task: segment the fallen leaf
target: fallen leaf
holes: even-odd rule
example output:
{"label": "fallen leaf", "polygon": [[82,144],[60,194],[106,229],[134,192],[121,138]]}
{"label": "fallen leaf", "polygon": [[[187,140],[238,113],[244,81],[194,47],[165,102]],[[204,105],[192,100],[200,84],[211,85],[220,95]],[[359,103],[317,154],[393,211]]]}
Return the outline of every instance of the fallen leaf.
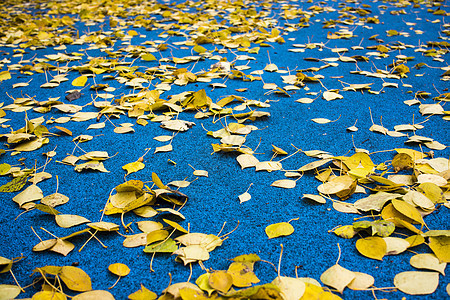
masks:
{"label": "fallen leaf", "polygon": [[285,222],[280,222],[282,223],[277,223],[269,225],[266,227],[265,231],[269,239],[278,237],[291,235],[294,231],[294,227],[289,223]]}
{"label": "fallen leaf", "polygon": [[425,269],[438,272],[445,276],[445,269],[448,263],[439,261],[439,259],[434,255],[430,253],[423,253],[421,254],[417,254],[413,256],[410,258],[410,262],[411,266],[412,266],[419,269]]}
{"label": "fallen leaf", "polygon": [[371,236],[373,237],[362,238],[357,240],[356,243],[356,247],[359,253],[369,258],[375,259],[378,260],[382,260],[386,253],[387,247],[386,243],[383,238],[379,237]]}
{"label": "fallen leaf", "polygon": [[81,269],[76,267],[70,266],[63,266],[59,275],[60,279],[65,283],[68,288],[74,291],[83,292],[92,290],[91,281],[90,277]]}
{"label": "fallen leaf", "polygon": [[122,263],[116,263],[108,265],[108,269],[109,271],[114,274],[121,277],[126,276],[130,273],[130,268],[126,265]]}
{"label": "fallen leaf", "polygon": [[407,271],[397,274],[394,278],[394,285],[401,291],[407,294],[412,295],[426,295],[431,294],[435,291],[438,286],[439,282],[439,273],[435,272],[408,271]]}
{"label": "fallen leaf", "polygon": [[86,85],[87,81],[87,76],[83,75],[81,76],[80,76],[76,78],[72,81],[72,85],[78,87],[84,87]]}
{"label": "fallen leaf", "polygon": [[356,276],[354,272],[346,269],[337,264],[335,264],[324,272],[322,274],[319,279],[325,284],[334,288],[341,293],[343,293],[344,289],[354,280]]}
{"label": "fallen leaf", "polygon": [[287,179],[283,179],[281,180],[277,180],[272,183],[271,186],[277,187],[284,188],[288,189],[295,188],[296,184],[296,181],[294,180]]}

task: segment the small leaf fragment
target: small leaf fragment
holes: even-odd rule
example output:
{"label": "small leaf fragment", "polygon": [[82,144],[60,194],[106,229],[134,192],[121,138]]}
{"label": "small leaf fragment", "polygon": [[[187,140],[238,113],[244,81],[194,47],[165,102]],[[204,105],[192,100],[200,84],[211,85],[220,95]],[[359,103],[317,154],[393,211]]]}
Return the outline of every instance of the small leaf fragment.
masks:
{"label": "small leaf fragment", "polygon": [[250,200],[251,199],[251,195],[247,192],[244,193],[240,195],[238,195],[240,196],[238,197],[241,205],[243,203]]}

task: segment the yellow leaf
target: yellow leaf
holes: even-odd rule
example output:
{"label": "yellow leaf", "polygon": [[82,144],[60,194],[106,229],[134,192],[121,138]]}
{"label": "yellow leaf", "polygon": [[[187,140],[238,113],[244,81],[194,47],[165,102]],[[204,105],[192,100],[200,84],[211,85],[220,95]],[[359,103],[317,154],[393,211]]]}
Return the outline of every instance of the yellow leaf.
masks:
{"label": "yellow leaf", "polygon": [[305,283],[306,288],[304,293],[300,300],[321,299],[339,300],[342,299],[338,296],[330,292],[326,291],[321,287],[317,285],[310,283]]}
{"label": "yellow leaf", "polygon": [[224,293],[228,292],[231,287],[233,283],[233,277],[225,271],[218,271],[211,273],[209,277],[209,285],[216,290],[222,293]]}
{"label": "yellow leaf", "polygon": [[42,291],[33,295],[32,300],[66,300],[67,298],[65,295],[54,291]]}
{"label": "yellow leaf", "polygon": [[172,227],[184,233],[188,233],[188,231],[182,227],[182,226],[175,222],[165,219],[162,220]]}
{"label": "yellow leaf", "polygon": [[251,199],[251,195],[247,192],[244,193],[238,196],[240,203],[241,204],[245,202],[250,200]]}
{"label": "yellow leaf", "polygon": [[4,71],[0,72],[0,82],[6,80],[10,79],[12,78],[10,72],[8,71]]}
{"label": "yellow leaf", "polygon": [[[27,181],[28,175],[22,175],[24,176],[17,177],[15,178],[11,181],[1,186],[0,187],[0,192],[16,192],[22,189],[26,183]],[[16,196],[16,197],[20,195],[21,194],[17,195]]]}
{"label": "yellow leaf", "polygon": [[201,300],[206,300],[211,298],[207,297],[206,297],[204,293],[195,289],[191,289],[191,288],[186,287],[181,289],[180,288],[179,292],[182,300],[188,300],[192,299]]}
{"label": "yellow leaf", "polygon": [[130,273],[130,269],[127,265],[120,263],[115,263],[110,265],[109,264],[108,270],[112,273],[118,276],[122,277],[127,275]]}
{"label": "yellow leaf", "polygon": [[91,281],[90,277],[81,269],[76,267],[70,266],[65,266],[61,268],[61,272],[59,275],[60,279],[65,283],[68,288],[74,291],[83,292],[92,290]]}
{"label": "yellow leaf", "polygon": [[357,232],[352,225],[343,225],[345,226],[340,226],[334,229],[333,231],[336,235],[341,237],[344,238],[349,239],[353,238],[356,234]]}
{"label": "yellow leaf", "polygon": [[319,124],[326,124],[331,122],[332,121],[326,118],[314,118],[310,120],[312,121]]}
{"label": "yellow leaf", "polygon": [[282,149],[274,145],[271,146],[273,147],[272,151],[279,155],[287,155],[288,153]]}
{"label": "yellow leaf", "polygon": [[292,225],[286,222],[280,222],[282,223],[278,223],[272,224],[266,227],[265,231],[269,239],[278,237],[291,235],[294,231],[294,229]]}
{"label": "yellow leaf", "polygon": [[253,263],[237,262],[232,262],[227,271],[227,273],[231,275],[232,277],[233,285],[237,287],[248,287],[252,285],[253,283],[257,283],[260,281],[256,276],[253,271]]}
{"label": "yellow leaf", "polygon": [[55,216],[55,220],[59,227],[68,228],[79,225],[85,223],[90,222],[89,220],[81,216],[69,214],[59,214]]}
{"label": "yellow leaf", "polygon": [[393,150],[397,151],[399,153],[404,153],[409,155],[414,161],[417,160],[422,159],[426,157],[427,157],[427,155],[423,153],[412,149],[404,148],[397,148]]}
{"label": "yellow leaf", "polygon": [[373,237],[369,237],[357,240],[356,245],[357,250],[363,255],[369,258],[380,260],[382,260],[382,259],[386,253],[387,247],[385,240],[383,238],[379,237],[371,236]]}
{"label": "yellow leaf", "polygon": [[152,300],[157,299],[157,294],[149,290],[141,284],[141,288],[137,291],[133,293],[128,296],[128,299],[133,300]]}
{"label": "yellow leaf", "polygon": [[394,171],[397,172],[403,170],[411,169],[413,167],[414,163],[410,155],[409,155],[405,153],[397,153],[399,154],[395,155],[391,163],[394,168]]}
{"label": "yellow leaf", "polygon": [[136,162],[129,163],[123,166],[122,169],[126,170],[128,175],[130,174],[138,171],[144,169],[145,165],[145,164],[139,161],[134,161]]}
{"label": "yellow leaf", "polygon": [[58,238],[56,241],[55,245],[48,250],[67,256],[75,247],[75,245],[66,240],[65,240]]}
{"label": "yellow leaf", "polygon": [[154,153],[163,152],[169,152],[173,150],[173,148],[172,144],[167,144],[169,145],[159,146],[161,147],[156,147]]}
{"label": "yellow leaf", "polygon": [[156,57],[152,54],[148,53],[141,56],[141,58],[142,60],[147,61],[152,61],[157,60]]}
{"label": "yellow leaf", "polygon": [[409,242],[410,244],[410,248],[419,245],[423,244],[425,241],[424,237],[421,235],[414,235],[407,237],[405,240]]}
{"label": "yellow leaf", "polygon": [[344,200],[353,194],[356,188],[356,182],[351,176],[347,175],[343,175],[341,176],[337,176],[333,178],[321,185],[317,187],[318,191],[323,194],[336,194],[340,198]]}
{"label": "yellow leaf", "polygon": [[194,51],[201,54],[202,53],[203,53],[207,51],[206,48],[203,47],[199,45],[195,45],[193,49]]}
{"label": "yellow leaf", "polygon": [[195,282],[196,285],[202,290],[208,293],[209,297],[215,290],[209,284],[209,279],[210,273],[205,273],[201,275],[200,275]]}
{"label": "yellow leaf", "polygon": [[325,91],[322,95],[322,96],[325,100],[329,101],[337,99],[343,99],[343,96],[335,92],[329,91]]}
{"label": "yellow leaf", "polygon": [[61,131],[62,131],[67,134],[67,135],[72,136],[72,132],[69,130],[63,127],[59,126],[55,126],[55,128],[56,128]]}
{"label": "yellow leaf", "polygon": [[152,243],[165,240],[169,235],[169,232],[165,230],[156,230],[147,234],[147,244],[152,244]]}
{"label": "yellow leaf", "polygon": [[120,226],[114,223],[101,221],[102,222],[95,222],[87,224],[87,226],[99,231],[118,231]]}
{"label": "yellow leaf", "polygon": [[84,87],[87,82],[87,76],[83,75],[81,76],[80,76],[76,78],[72,81],[72,85],[78,87]]}
{"label": "yellow leaf", "polygon": [[429,237],[429,246],[440,261],[447,263],[450,263],[450,237],[446,236],[437,236],[433,237]]}
{"label": "yellow leaf", "polygon": [[167,189],[167,186],[162,183],[162,182],[156,173],[152,172],[152,180],[153,182],[158,188],[163,189]]}
{"label": "yellow leaf", "polygon": [[394,199],[393,198],[392,203],[392,204],[395,209],[396,210],[403,215],[416,222],[423,225],[425,224],[423,219],[421,215],[417,209],[415,207],[408,203],[402,200]]}

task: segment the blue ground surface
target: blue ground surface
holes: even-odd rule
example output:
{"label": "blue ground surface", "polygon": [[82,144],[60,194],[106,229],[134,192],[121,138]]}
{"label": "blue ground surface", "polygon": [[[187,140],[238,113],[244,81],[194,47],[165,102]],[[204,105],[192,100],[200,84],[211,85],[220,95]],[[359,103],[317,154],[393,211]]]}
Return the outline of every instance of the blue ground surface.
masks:
{"label": "blue ground surface", "polygon": [[[204,90],[214,103],[229,94],[269,103],[270,107],[257,109],[269,112],[271,116],[244,123],[260,128],[246,136],[245,145],[255,150],[260,161],[271,161],[273,144],[291,154],[298,148],[304,150],[323,150],[337,156],[354,154],[356,148],[368,149],[375,165],[391,160],[395,154],[393,148],[409,148],[426,152],[433,150],[435,157],[449,158],[449,149],[435,150],[416,144],[404,145],[408,137],[393,137],[369,131],[374,122],[392,131],[399,124],[423,124],[416,133],[450,146],[448,118],[444,120],[442,115],[421,115],[418,105],[407,106],[403,101],[417,98],[423,104],[439,103],[447,111],[446,101],[432,100],[445,92],[449,86],[443,74],[448,63],[448,48],[426,46],[427,42],[447,42],[449,17],[435,13],[440,6],[425,5],[396,7],[394,2],[374,2],[346,3],[348,7],[371,9],[369,16],[361,16],[351,10],[346,16],[341,2],[328,1],[317,3],[298,1],[278,3],[244,1],[243,11],[253,5],[258,12],[262,7],[281,30],[284,43],[270,42],[256,54],[227,48],[219,44],[201,44],[214,55],[220,55],[237,66],[248,65],[247,75],[271,63],[293,75],[299,70],[326,65],[325,61],[311,61],[304,58],[324,59],[361,55],[369,57],[369,62],[335,62],[339,65],[312,72],[303,72],[309,76],[322,75],[321,83],[310,83],[286,96],[263,88],[265,82],[285,87],[281,77],[289,74],[264,71],[259,82],[225,78],[212,79],[212,83],[226,83],[226,88],[212,88],[209,83],[196,82],[181,86],[174,84],[160,96],[166,100],[182,92]],[[359,215],[342,213],[333,209],[331,200],[319,205],[302,199],[302,194],[316,194],[319,184],[312,172],[305,173],[293,189],[271,187],[273,181],[286,178],[283,171],[265,172],[249,168],[242,170],[236,159],[238,153],[213,152],[212,143],[220,143],[205,132],[219,130],[232,119],[194,118],[196,111],[182,111],[177,118],[196,123],[189,131],[177,133],[172,142],[173,152],[154,153],[154,148],[165,145],[152,138],[173,133],[150,121],[144,126],[136,124],[136,118],[101,118],[106,128],[86,130],[95,121],[43,124],[58,136],[49,136],[49,143],[37,150],[12,156],[10,150],[0,157],[0,162],[25,168],[41,167],[46,163],[44,153],[54,150],[56,154],[44,170],[54,176],[38,184],[45,196],[54,193],[59,179],[58,192],[70,197],[69,203],[56,207],[61,213],[81,215],[94,222],[99,220],[110,191],[124,181],[124,165],[137,160],[151,147],[144,159],[145,168],[126,177],[143,181],[151,187],[152,171],[165,183],[175,180],[194,181],[193,168],[208,171],[209,177],[200,177],[188,187],[179,189],[190,198],[180,211],[186,218],[168,217],[191,231],[217,235],[225,223],[223,234],[237,228],[203,263],[208,270],[227,270],[232,258],[242,254],[256,253],[264,260],[277,265],[283,243],[281,274],[285,276],[309,277],[319,280],[321,274],[336,262],[341,251],[339,264],[350,270],[368,273],[375,278],[375,288],[392,287],[395,274],[415,269],[409,264],[410,252],[387,256],[381,261],[365,258],[355,248],[356,239],[343,239],[328,231],[339,225],[351,224]],[[36,209],[24,213],[12,199],[17,193],[0,193],[2,205],[0,247],[0,256],[10,259],[25,256],[11,267],[17,280],[27,291],[18,298],[30,297],[40,289],[40,284],[30,286],[37,275],[29,277],[34,268],[49,265],[77,265],[89,274],[94,289],[104,290],[113,285],[117,277],[107,270],[110,263],[126,263],[132,271],[109,291],[118,299],[124,299],[142,284],[159,295],[170,284],[189,280],[190,268],[174,261],[175,255],[157,254],[150,269],[152,256],[143,252],[143,247],[127,248],[122,245],[123,237],[115,233],[97,233],[106,249],[93,239],[79,252],[89,235],[85,234],[70,239],[76,248],[66,256],[51,252],[33,252],[31,248],[39,242],[31,227],[44,239],[52,239],[41,227],[60,237],[84,229],[86,225],[65,229],[55,225],[54,217]],[[29,96],[40,102],[54,96],[66,104],[66,91],[77,88],[70,84],[81,73],[74,71],[67,72],[68,81],[48,90],[40,87],[47,80],[44,73],[23,74],[13,64],[30,65],[50,54],[79,52],[84,54],[79,61],[61,62],[59,66],[79,66],[95,57],[106,57],[105,51],[87,49],[94,44],[68,45],[66,50],[55,50],[56,45],[26,49],[21,56],[20,41],[13,44],[2,36],[3,71],[9,70],[12,78],[0,82],[2,106],[12,104],[14,99]],[[165,41],[170,49],[153,53],[157,59],[197,55],[192,46],[179,46],[176,42],[190,40],[188,25],[174,32],[185,32],[186,36],[159,35],[168,29],[147,30],[135,26],[131,16],[122,32],[133,30],[146,37],[133,36],[128,43],[138,46],[147,41]],[[345,290],[341,296],[345,299],[385,298],[390,299],[447,298],[448,276],[441,276],[436,292],[428,296],[412,296],[399,292]],[[57,163],[69,154],[82,155],[84,151],[107,151],[111,157],[103,163],[108,173],[92,171],[75,172],[73,166]],[[71,115],[54,109],[49,113],[5,111],[7,119],[0,133],[5,134],[23,127],[26,120],[43,116],[46,120]],[[399,54],[412,58],[405,63],[410,71],[405,78],[397,79],[368,77],[349,73],[356,70],[370,71],[389,70]],[[166,65],[187,69],[194,73],[208,70],[217,60],[208,59],[177,65],[171,61],[145,61],[138,59],[133,63],[142,73],[146,68]],[[312,13],[311,5],[324,8],[311,15],[306,27],[300,27],[300,17],[285,21],[280,15],[282,3]],[[89,24],[89,18],[75,23],[70,34],[91,35],[100,30],[111,31],[108,20],[117,18],[105,17],[105,22]],[[295,230],[290,236],[268,239],[264,230],[270,224],[296,219],[291,222]],[[441,206],[424,220],[430,229],[448,229],[448,207]],[[90,104],[96,92],[88,88],[94,83],[90,76],[80,98],[69,103],[84,106],[83,111],[99,112]],[[256,262],[255,273],[262,283],[271,282],[278,274],[269,263]],[[283,161],[283,170],[295,170],[316,159],[298,153]],[[112,93],[116,99],[134,90],[114,80],[101,79],[106,73],[95,76],[95,84],[106,83],[116,88]],[[391,48],[386,58],[366,55],[376,45],[387,45]],[[372,94],[367,91],[342,91],[346,84],[371,83]],[[126,122],[134,123],[134,134],[115,134],[114,127]],[[328,101],[322,98],[322,91],[340,89],[344,99]],[[130,212],[124,215],[124,224],[130,224],[135,233],[139,232],[135,223],[144,219]],[[327,35],[340,29],[349,30],[354,35],[347,39],[327,39]],[[82,134],[95,136],[91,141],[74,145],[73,138]],[[227,16],[226,2],[211,1],[211,6]],[[193,264],[191,282],[205,272],[198,264]],[[11,273],[0,273],[0,283],[15,284]],[[437,57],[427,56],[417,49],[435,49],[442,52]],[[240,204],[238,197],[250,187],[251,200]],[[118,39],[111,48],[115,51],[126,46],[127,39]],[[333,28],[322,28],[326,20],[343,20]],[[120,215],[107,216],[102,220],[121,224]],[[313,123],[312,118],[324,118],[337,121],[327,124]],[[363,22],[359,19],[378,16],[380,24]],[[310,105],[294,101],[303,97],[316,98]],[[412,249],[419,253],[430,253],[429,247],[423,245]],[[71,137],[56,129],[54,124],[72,131]],[[236,55],[249,55],[256,60],[236,60]],[[161,221],[169,215],[162,213],[148,220]],[[13,88],[14,84],[31,80],[28,86]],[[355,194],[347,201],[352,203],[365,195]],[[144,18],[154,17],[159,23],[161,15],[144,14]],[[11,180],[11,176],[2,176],[0,183],[5,184]],[[398,87],[383,87],[383,82],[396,83]],[[390,29],[394,29],[401,35],[387,36]],[[166,24],[179,23],[166,15]],[[195,12],[195,5],[188,4],[186,11]],[[286,23],[298,25],[290,33]],[[417,92],[429,92],[429,97],[421,98]],[[348,52],[335,53],[336,48],[347,48]],[[356,123],[358,132],[346,131]],[[418,69],[413,67],[420,62],[428,65]],[[405,49],[394,50],[395,45],[406,45]],[[440,10],[450,11],[443,1]],[[119,57],[129,63],[134,57]],[[130,234],[120,225],[120,234]],[[12,20],[5,19],[3,28]],[[40,8],[33,8],[35,16]],[[305,52],[291,52],[294,48]],[[246,92],[235,91],[246,87]],[[181,9],[172,4],[174,11]],[[361,50],[350,49],[359,45]]]}

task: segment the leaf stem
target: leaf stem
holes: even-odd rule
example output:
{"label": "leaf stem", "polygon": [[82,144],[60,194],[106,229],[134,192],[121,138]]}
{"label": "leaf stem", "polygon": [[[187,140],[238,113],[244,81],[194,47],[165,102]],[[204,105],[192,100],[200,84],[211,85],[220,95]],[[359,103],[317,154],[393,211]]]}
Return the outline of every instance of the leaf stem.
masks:
{"label": "leaf stem", "polygon": [[339,243],[337,243],[339,253],[338,251],[338,258],[336,262],[336,265],[338,265],[341,255],[341,249]]}
{"label": "leaf stem", "polygon": [[278,277],[280,277],[280,273],[281,263],[283,251],[283,244],[280,244],[281,249],[280,252],[279,260],[278,265],[278,270],[277,268],[278,273]]}
{"label": "leaf stem", "polygon": [[11,269],[9,271],[11,274],[13,278],[17,285],[24,294],[25,292],[25,290],[21,287],[16,278],[14,274]]}

